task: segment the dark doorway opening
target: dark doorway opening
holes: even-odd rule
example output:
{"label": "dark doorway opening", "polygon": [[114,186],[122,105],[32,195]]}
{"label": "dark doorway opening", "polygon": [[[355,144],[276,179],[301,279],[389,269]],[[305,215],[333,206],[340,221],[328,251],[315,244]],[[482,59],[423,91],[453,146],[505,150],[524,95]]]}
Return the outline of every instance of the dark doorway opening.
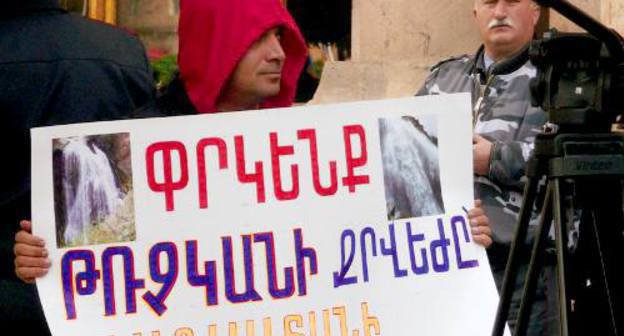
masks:
{"label": "dark doorway opening", "polygon": [[347,52],[346,59],[350,50],[351,28],[351,12],[352,4],[351,0],[287,0],[287,6],[301,29],[304,36],[309,43],[333,43],[337,44],[339,48]]}
{"label": "dark doorway opening", "polygon": [[286,0],[286,5],[296,21],[310,47],[310,59],[300,78],[296,101],[302,103],[310,100],[316,91],[325,62],[349,60],[351,52],[351,20],[352,0]]}

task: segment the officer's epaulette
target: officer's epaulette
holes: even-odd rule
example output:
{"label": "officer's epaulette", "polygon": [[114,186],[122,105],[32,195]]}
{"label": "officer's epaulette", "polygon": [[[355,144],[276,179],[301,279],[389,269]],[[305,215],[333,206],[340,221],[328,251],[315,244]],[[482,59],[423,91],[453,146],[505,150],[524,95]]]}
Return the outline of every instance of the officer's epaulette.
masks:
{"label": "officer's epaulette", "polygon": [[463,54],[463,55],[456,56],[445,59],[439,62],[430,68],[431,73],[443,65],[450,62],[464,59],[469,60],[471,56],[467,54]]}

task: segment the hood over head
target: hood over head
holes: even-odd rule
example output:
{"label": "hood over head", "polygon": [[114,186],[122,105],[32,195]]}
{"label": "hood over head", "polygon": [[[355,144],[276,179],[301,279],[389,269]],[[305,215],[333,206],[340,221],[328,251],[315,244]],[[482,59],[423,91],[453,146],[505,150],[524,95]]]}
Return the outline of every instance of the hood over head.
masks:
{"label": "hood over head", "polygon": [[216,102],[240,60],[255,41],[271,29],[277,27],[282,27],[281,45],[286,56],[282,71],[281,88],[279,95],[267,99],[261,104],[261,108],[282,107],[291,106],[295,96],[296,85],[307,56],[307,46],[294,20],[279,0],[181,0],[179,27],[179,51],[178,60],[180,75],[188,95],[198,112],[203,113],[217,112]]}

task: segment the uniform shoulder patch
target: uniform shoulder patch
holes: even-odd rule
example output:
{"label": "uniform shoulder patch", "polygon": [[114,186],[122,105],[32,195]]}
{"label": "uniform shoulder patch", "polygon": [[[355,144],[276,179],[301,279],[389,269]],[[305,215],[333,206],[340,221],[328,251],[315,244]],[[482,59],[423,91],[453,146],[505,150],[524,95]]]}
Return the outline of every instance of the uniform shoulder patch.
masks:
{"label": "uniform shoulder patch", "polygon": [[430,70],[432,72],[438,69],[444,65],[449,63],[458,61],[462,63],[464,63],[468,62],[471,58],[471,56],[466,54],[456,56],[445,59],[439,62],[431,67]]}

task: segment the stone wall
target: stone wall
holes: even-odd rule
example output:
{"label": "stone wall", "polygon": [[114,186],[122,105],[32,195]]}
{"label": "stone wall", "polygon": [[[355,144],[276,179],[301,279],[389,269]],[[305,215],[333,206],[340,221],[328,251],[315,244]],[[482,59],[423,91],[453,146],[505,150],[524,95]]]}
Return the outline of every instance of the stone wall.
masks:
{"label": "stone wall", "polygon": [[118,2],[118,25],[129,29],[139,34],[140,37],[148,50],[154,49],[163,51],[166,53],[177,53],[177,26],[179,14],[178,0],[123,0]]}
{"label": "stone wall", "polygon": [[624,2],[621,0],[607,0],[603,5],[601,11],[602,18],[604,23],[611,27],[615,28],[620,34],[624,36]]}
{"label": "stone wall", "polygon": [[[570,2],[583,10],[602,23],[617,30],[620,34],[624,34],[624,2],[621,0],[573,0]],[[551,25],[562,31],[567,31],[578,32],[583,30],[567,19],[555,12],[551,10]]]}
{"label": "stone wall", "polygon": [[472,1],[442,0],[427,1],[399,0],[353,0],[352,52],[354,61],[403,61],[408,54],[413,58],[428,58],[460,53],[473,48],[476,41],[472,14]]}
{"label": "stone wall", "polygon": [[425,79],[431,65],[442,59],[456,55],[474,52],[479,44],[477,32],[473,22],[472,9],[473,1],[441,0],[353,0],[352,57],[351,61],[330,63],[326,65],[321,83],[312,103],[320,103],[400,97],[414,94]]}
{"label": "stone wall", "polygon": [[[323,103],[400,97],[412,95],[419,89],[431,66],[444,58],[455,55],[474,52],[480,43],[472,12],[473,0],[353,0],[352,53],[351,61],[330,63],[326,65],[319,88],[312,103]],[[572,2],[604,23],[617,29],[620,33],[624,33],[624,0],[572,0]],[[578,31],[579,28],[552,10],[543,17],[547,19],[543,26],[553,26],[562,31]]]}

